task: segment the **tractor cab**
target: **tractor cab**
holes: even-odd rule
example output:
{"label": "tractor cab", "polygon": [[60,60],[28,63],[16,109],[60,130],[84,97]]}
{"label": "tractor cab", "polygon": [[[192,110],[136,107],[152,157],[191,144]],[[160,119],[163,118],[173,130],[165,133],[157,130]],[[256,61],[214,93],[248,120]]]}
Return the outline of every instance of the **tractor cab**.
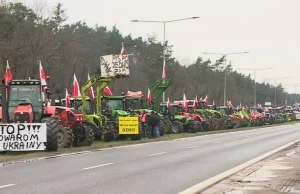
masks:
{"label": "tractor cab", "polygon": [[205,101],[199,101],[197,104],[197,109],[208,109],[207,105],[206,105]]}
{"label": "tractor cab", "polygon": [[41,88],[41,82],[38,80],[12,80],[8,85],[7,89],[8,93],[6,103],[7,110],[2,110],[6,112],[1,116],[6,116],[8,122],[22,123],[26,123],[39,122],[43,114],[44,114],[43,103]]}
{"label": "tractor cab", "polygon": [[[77,110],[81,111],[82,107],[82,98],[77,98],[71,97],[70,100],[70,104],[69,106]],[[86,114],[94,114],[95,112],[95,104],[93,100],[88,97],[86,97],[86,106],[85,111],[86,109]],[[61,105],[64,106],[66,105],[66,100],[64,99],[62,99],[62,101]]]}
{"label": "tractor cab", "polygon": [[225,115],[233,115],[234,113],[234,109],[227,106],[219,106],[218,108],[217,106],[217,111],[218,111]]}
{"label": "tractor cab", "polygon": [[123,115],[123,111],[125,107],[124,106],[124,101],[125,96],[102,96],[102,106],[101,104],[102,109],[102,113],[106,116],[111,118],[113,116],[113,112],[115,111],[119,112],[121,111]]}

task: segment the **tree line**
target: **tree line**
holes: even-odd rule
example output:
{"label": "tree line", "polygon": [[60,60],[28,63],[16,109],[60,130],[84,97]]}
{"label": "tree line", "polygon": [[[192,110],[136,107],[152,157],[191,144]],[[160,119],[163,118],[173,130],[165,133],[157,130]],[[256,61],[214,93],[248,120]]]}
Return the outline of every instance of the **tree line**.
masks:
{"label": "tree line", "polygon": [[[46,16],[33,10],[21,3],[9,3],[1,2],[0,7],[0,51],[1,55],[0,64],[0,75],[3,76],[8,59],[14,79],[33,78],[38,78],[39,60],[41,60],[46,74],[51,77],[48,83],[54,96],[58,98],[64,98],[64,88],[68,88],[71,93],[73,74],[76,73],[80,86],[87,81],[87,71],[92,75],[96,72],[100,65],[99,56],[113,54],[120,54],[122,41],[126,51],[130,56],[130,77],[117,79],[109,86],[115,95],[119,95],[123,91],[142,91],[145,95],[148,89],[157,79],[161,79],[163,59],[163,43],[158,41],[155,36],[149,36],[146,40],[141,37],[135,38],[130,35],[123,35],[115,25],[112,29],[100,25],[88,26],[83,20],[70,24],[66,23],[67,13],[60,3],[55,6],[50,16]],[[184,92],[189,100],[197,96],[209,96],[210,103],[223,104],[224,78],[225,71],[227,72],[227,98],[234,104],[253,106],[254,81],[251,76],[239,73],[233,69],[230,63],[225,70],[223,62],[223,57],[215,62],[204,60],[200,55],[192,64],[184,65],[174,58],[172,54],[172,45],[166,41],[166,56],[167,78],[173,80],[173,85],[166,91],[166,95],[171,101],[181,99]],[[275,102],[275,86],[265,83],[257,83],[257,103]],[[299,94],[287,94],[281,84],[276,87],[277,104],[282,106],[287,97],[289,105],[300,99]]]}

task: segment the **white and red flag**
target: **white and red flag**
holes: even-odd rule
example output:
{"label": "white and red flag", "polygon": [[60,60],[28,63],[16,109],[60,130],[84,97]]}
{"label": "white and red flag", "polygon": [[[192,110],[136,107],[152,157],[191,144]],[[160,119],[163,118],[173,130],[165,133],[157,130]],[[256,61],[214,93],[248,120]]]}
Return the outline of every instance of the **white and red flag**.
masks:
{"label": "white and red flag", "polygon": [[106,86],[103,91],[104,91],[104,94],[105,92],[108,96],[112,96],[113,95],[109,87],[107,86]]}
{"label": "white and red flag", "polygon": [[66,89],[65,94],[65,106],[68,107],[69,107],[70,103],[70,96],[66,87],[65,91]]}
{"label": "white and red flag", "polygon": [[75,97],[81,97],[81,93],[78,81],[77,80],[75,73],[74,74],[73,81],[73,85],[72,96]]}
{"label": "white and red flag", "polygon": [[5,85],[9,85],[7,84],[13,79],[11,70],[7,59],[6,71],[4,75]]}

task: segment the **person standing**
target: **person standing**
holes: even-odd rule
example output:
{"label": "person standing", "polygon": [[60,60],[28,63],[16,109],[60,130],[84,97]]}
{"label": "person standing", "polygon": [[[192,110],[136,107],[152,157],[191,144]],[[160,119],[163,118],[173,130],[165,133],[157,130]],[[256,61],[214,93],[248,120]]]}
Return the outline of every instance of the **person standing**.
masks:
{"label": "person standing", "polygon": [[145,110],[143,110],[141,115],[141,119],[142,123],[141,121],[142,129],[142,134],[145,139],[146,135],[146,120],[147,114]]}
{"label": "person standing", "polygon": [[155,127],[155,132],[156,138],[159,138],[160,136],[160,118],[157,112],[155,114],[157,121],[157,125]]}
{"label": "person standing", "polygon": [[151,138],[155,138],[156,137],[156,133],[155,129],[156,131],[156,125],[157,127],[159,123],[157,122],[159,122],[156,115],[155,114],[153,110],[151,113],[150,119],[149,121],[152,128],[151,133]]}

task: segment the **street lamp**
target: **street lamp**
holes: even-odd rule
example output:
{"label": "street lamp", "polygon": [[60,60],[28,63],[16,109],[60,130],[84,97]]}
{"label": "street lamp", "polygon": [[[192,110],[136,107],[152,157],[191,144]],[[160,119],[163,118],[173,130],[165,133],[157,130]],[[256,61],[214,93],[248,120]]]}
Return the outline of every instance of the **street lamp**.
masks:
{"label": "street lamp", "polygon": [[237,70],[250,70],[254,71],[254,108],[256,105],[256,98],[257,100],[256,93],[256,71],[266,70],[270,70],[274,68],[269,68],[255,69],[246,69],[240,68]]}
{"label": "street lamp", "polygon": [[228,53],[212,53],[204,52],[203,54],[209,55],[207,54],[214,55],[219,55],[224,56],[224,61],[225,69],[224,73],[225,71],[224,80],[224,106],[226,106],[226,98],[227,82],[227,73],[226,69],[227,71],[226,59],[227,55],[231,55],[246,54],[250,52],[244,52]]}
{"label": "street lamp", "polygon": [[300,83],[294,83],[290,84],[286,84],[286,107],[287,105],[287,97],[288,95],[287,86],[294,86],[295,92],[294,97],[295,103],[296,105],[296,88],[300,86],[299,85]]}
{"label": "street lamp", "polygon": [[284,79],[289,78],[291,77],[282,77],[278,78],[263,78],[263,80],[274,80],[275,82],[275,107],[277,107],[277,93],[276,95],[277,91],[277,88],[276,83],[277,85],[276,81],[280,79]]}
{"label": "street lamp", "polygon": [[[147,20],[131,20],[131,22],[142,22],[147,23],[145,22],[150,23],[162,23],[163,25],[163,31],[164,29],[163,35],[164,33],[163,38],[163,45],[164,43],[163,48],[163,67],[165,67],[165,62],[166,64],[165,57],[165,42],[166,44],[165,35],[166,30],[165,29],[166,23],[176,22],[186,20],[197,19],[200,17],[192,17],[188,18],[184,18],[171,20],[162,21],[158,21],[154,20],[155,21]],[[165,92],[163,92],[163,102],[165,102]]]}

